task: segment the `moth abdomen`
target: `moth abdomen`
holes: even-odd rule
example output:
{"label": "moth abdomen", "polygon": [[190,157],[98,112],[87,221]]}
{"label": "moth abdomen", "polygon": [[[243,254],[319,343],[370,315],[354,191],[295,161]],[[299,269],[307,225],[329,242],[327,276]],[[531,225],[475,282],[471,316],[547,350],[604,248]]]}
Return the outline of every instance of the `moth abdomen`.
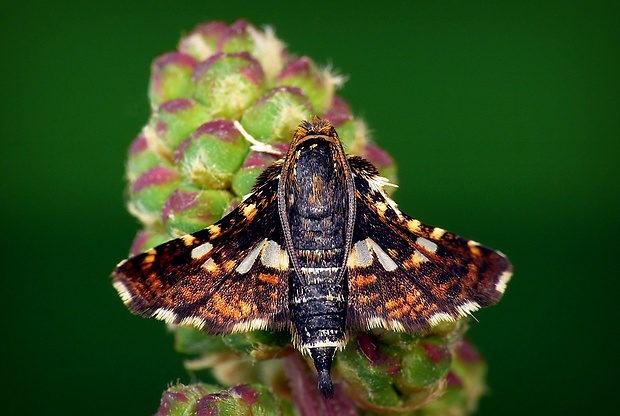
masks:
{"label": "moth abdomen", "polygon": [[303,284],[298,277],[294,276],[290,281],[290,310],[292,323],[295,329],[297,348],[311,356],[317,371],[319,388],[325,397],[330,397],[334,394],[330,373],[331,364],[336,350],[345,346],[346,342],[346,279],[342,279],[341,284],[334,284],[333,280],[328,280],[315,284]]}
{"label": "moth abdomen", "polygon": [[304,284],[299,277],[295,276],[290,281],[290,305],[291,319],[298,333],[300,344],[309,346],[315,343],[323,344],[327,342],[340,346],[345,337],[346,309],[346,280],[336,284],[332,279],[314,284]]}

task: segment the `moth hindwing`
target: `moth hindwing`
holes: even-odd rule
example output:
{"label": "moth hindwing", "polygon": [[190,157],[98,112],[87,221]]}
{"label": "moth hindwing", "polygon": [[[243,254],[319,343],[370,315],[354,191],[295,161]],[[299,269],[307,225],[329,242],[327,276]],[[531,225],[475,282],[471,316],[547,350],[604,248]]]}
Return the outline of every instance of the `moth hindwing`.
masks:
{"label": "moth hindwing", "polygon": [[403,213],[382,189],[387,182],[367,160],[354,156],[346,156],[336,132],[329,122],[316,118],[300,125],[284,158],[270,166],[259,177],[249,196],[224,218],[204,230],[170,241],[119,264],[113,275],[113,283],[125,304],[135,313],[177,324],[188,325],[216,334],[263,329],[287,329],[291,331],[295,347],[312,357],[319,376],[319,388],[326,397],[334,393],[329,369],[336,350],[344,347],[349,330],[368,330],[374,328],[411,332],[422,331],[443,321],[453,321],[500,300],[512,272],[510,263],[503,254],[439,228],[427,226]]}

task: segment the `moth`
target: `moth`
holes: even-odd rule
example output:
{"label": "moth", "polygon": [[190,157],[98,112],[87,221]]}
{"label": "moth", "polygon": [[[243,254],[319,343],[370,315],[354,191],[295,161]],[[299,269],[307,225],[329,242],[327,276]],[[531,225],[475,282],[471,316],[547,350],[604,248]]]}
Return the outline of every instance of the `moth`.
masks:
{"label": "moth", "polygon": [[193,326],[215,335],[256,330],[290,330],[294,347],[311,357],[318,375],[318,387],[326,398],[334,395],[330,369],[335,352],[345,346],[349,331],[382,328],[394,331],[421,332],[443,321],[455,321],[500,300],[512,273],[511,265],[503,254],[439,228],[426,225],[402,212],[382,188],[388,183],[371,163],[361,157],[346,155],[335,129],[328,121],[315,118],[300,125],[285,156],[266,169],[258,178],[250,194],[231,212],[219,221],[203,230],[177,238],[120,263],[112,275],[114,285],[123,301],[134,313],[176,324]]}

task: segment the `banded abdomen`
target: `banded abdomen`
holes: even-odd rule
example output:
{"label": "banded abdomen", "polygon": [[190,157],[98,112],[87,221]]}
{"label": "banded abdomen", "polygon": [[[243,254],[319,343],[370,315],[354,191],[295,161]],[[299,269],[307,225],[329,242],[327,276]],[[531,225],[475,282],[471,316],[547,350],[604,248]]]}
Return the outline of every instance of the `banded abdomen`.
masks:
{"label": "banded abdomen", "polygon": [[282,227],[290,227],[290,239],[287,243],[287,250],[293,262],[289,284],[289,308],[299,350],[310,354],[319,375],[319,385],[324,394],[328,396],[332,394],[330,367],[336,349],[343,347],[346,341],[346,313],[347,283],[345,265],[347,252],[350,247],[349,220],[351,213],[349,205],[349,183],[346,179],[349,167],[342,165],[344,158],[339,156],[342,149],[325,140],[308,140],[298,147],[293,156],[295,169],[293,177],[286,178],[283,195],[286,219]]}

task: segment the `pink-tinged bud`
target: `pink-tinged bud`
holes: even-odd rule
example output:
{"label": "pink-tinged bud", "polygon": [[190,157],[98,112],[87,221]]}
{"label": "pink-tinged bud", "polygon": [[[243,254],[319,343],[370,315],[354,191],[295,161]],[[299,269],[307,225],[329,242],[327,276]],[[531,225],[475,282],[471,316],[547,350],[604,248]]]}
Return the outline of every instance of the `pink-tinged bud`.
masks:
{"label": "pink-tinged bud", "polygon": [[338,95],[334,95],[328,110],[324,113],[323,118],[329,120],[333,126],[339,130],[341,125],[343,125],[345,122],[354,120],[353,115],[347,102]]}
{"label": "pink-tinged bud", "polygon": [[265,143],[273,143],[279,141],[290,142],[292,133],[299,124],[299,120],[310,119],[314,112],[313,108],[307,97],[300,89],[292,87],[276,87],[251,106],[244,114],[241,119],[241,123],[248,132],[256,139]]}
{"label": "pink-tinged bud", "polygon": [[280,84],[299,88],[305,92],[317,113],[322,114],[329,108],[338,81],[326,71],[320,71],[310,57],[302,57],[293,60],[288,63],[279,75],[278,80]]}
{"label": "pink-tinged bud", "polygon": [[[236,195],[243,197],[249,193],[256,182],[257,177],[264,171],[264,169],[280,158],[281,156],[263,152],[258,152],[252,151],[247,157],[242,166],[234,175],[232,183],[232,189]],[[281,142],[272,145],[275,149],[280,151],[282,156],[285,154],[288,149],[288,144]]]}
{"label": "pink-tinged bud", "polygon": [[153,115],[146,132],[147,138],[151,147],[165,158],[171,161],[174,152],[181,143],[185,140],[201,125],[209,118],[207,108],[192,99],[183,98],[166,102],[160,105]]}
{"label": "pink-tinged bud", "polygon": [[203,190],[191,185],[185,185],[174,191],[166,201],[162,209],[162,218],[165,226],[170,235],[178,236],[194,232],[203,229],[212,224],[221,218],[234,202],[234,197],[230,192],[223,190]]}
{"label": "pink-tinged bud", "polygon": [[172,169],[164,167],[154,167],[141,175],[131,184],[129,192],[128,205],[129,211],[143,223],[148,226],[153,226],[157,224],[161,224],[161,211],[165,202],[178,185],[180,181],[178,173]]}
{"label": "pink-tinged bud", "polygon": [[[371,142],[367,142],[364,149],[363,156],[368,160],[379,170],[380,174],[388,179],[390,183],[396,185],[398,180],[397,173],[397,167],[391,156],[384,150]],[[387,186],[383,189],[390,194],[394,192],[397,188],[391,186]]]}
{"label": "pink-tinged bud", "polygon": [[208,189],[224,189],[229,188],[234,174],[242,165],[248,150],[249,144],[229,120],[215,120],[202,125],[186,140],[179,146],[175,154],[175,163],[180,167],[182,174],[197,186]]}
{"label": "pink-tinged bud", "polygon": [[152,150],[144,133],[141,133],[132,143],[129,152],[126,168],[126,173],[127,177],[131,183],[135,182],[137,178],[147,171],[157,166],[166,166],[172,168],[167,161],[164,161],[159,154]]}
{"label": "pink-tinged bud", "polygon": [[220,52],[219,46],[221,41],[227,34],[229,30],[228,25],[223,22],[210,22],[205,24],[201,24],[181,40],[178,50],[185,54],[191,55],[199,61],[203,61],[216,53]]}
{"label": "pink-tinged bud", "polygon": [[252,25],[245,20],[241,19],[229,26],[227,31],[220,41],[218,50],[221,52],[228,53],[234,53],[246,51],[253,51],[254,47],[254,43],[251,35],[248,29],[252,28],[256,30]]}
{"label": "pink-tinged bud", "polygon": [[193,78],[196,85],[194,97],[207,108],[212,118],[216,117],[232,119],[237,119],[241,117],[244,110],[260,97],[263,86],[264,74],[258,61],[245,51],[240,53],[228,54],[220,53],[210,57],[195,68]]}
{"label": "pink-tinged bud", "polygon": [[146,228],[139,231],[134,239],[130,251],[130,255],[134,256],[143,252],[153,247],[155,247],[167,241],[172,237],[166,232],[159,230]]}
{"label": "pink-tinged bud", "polygon": [[419,335],[379,330],[375,330],[370,334],[366,333],[358,334],[350,341],[336,362],[337,371],[348,387],[347,392],[362,409],[379,413],[402,413],[411,412],[426,404],[429,399],[441,393],[446,385],[445,378],[450,368],[451,358],[449,338],[423,337]]}
{"label": "pink-tinged bud", "polygon": [[151,76],[149,88],[149,97],[152,106],[156,106],[164,102],[179,98],[187,97],[192,95],[194,86],[192,79],[193,68],[199,63],[196,59],[190,55],[177,52],[172,52],[160,56],[152,62],[151,71]]}
{"label": "pink-tinged bud", "polygon": [[201,398],[218,391],[218,387],[205,384],[186,385],[178,384],[167,389],[163,394],[161,399],[160,406],[155,416],[179,416],[191,414],[195,414],[192,410],[196,408],[196,404]]}

